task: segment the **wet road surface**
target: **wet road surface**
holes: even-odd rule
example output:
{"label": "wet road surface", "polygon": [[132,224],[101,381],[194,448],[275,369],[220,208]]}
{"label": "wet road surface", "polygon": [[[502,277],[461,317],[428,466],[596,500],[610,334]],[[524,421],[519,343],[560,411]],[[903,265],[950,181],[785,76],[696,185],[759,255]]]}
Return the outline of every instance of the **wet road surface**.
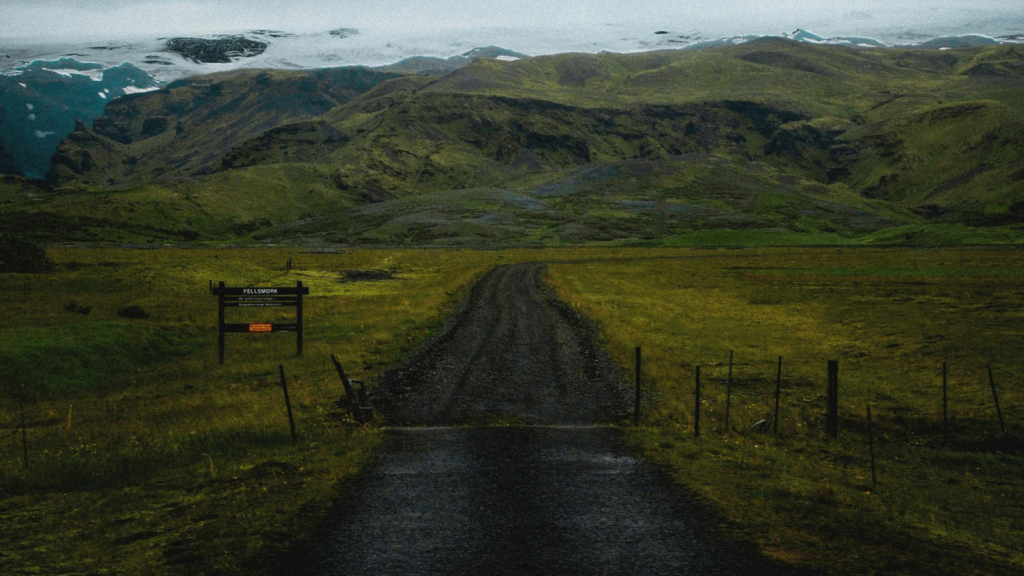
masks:
{"label": "wet road surface", "polygon": [[[343,488],[341,502],[314,548],[291,559],[287,573],[326,575],[531,575],[535,574],[754,575],[790,574],[745,545],[715,536],[716,519],[651,464],[636,460],[621,442],[617,428],[585,424],[618,421],[627,415],[628,389],[615,365],[597,349],[595,327],[564,306],[542,282],[543,265],[524,264],[489,271],[440,331],[400,366],[383,375],[374,400],[389,425],[403,425],[388,429],[375,463]],[[457,426],[497,416],[538,425],[509,427]]]}
{"label": "wet road surface", "polygon": [[710,514],[684,497],[659,469],[634,459],[621,444],[614,428],[467,427],[463,428],[389,430],[378,464],[348,489],[346,508],[339,510],[321,550],[311,557],[303,573],[330,575],[518,575],[548,574],[581,575],[731,575],[786,574],[745,546],[716,537],[711,530],[716,524]]}

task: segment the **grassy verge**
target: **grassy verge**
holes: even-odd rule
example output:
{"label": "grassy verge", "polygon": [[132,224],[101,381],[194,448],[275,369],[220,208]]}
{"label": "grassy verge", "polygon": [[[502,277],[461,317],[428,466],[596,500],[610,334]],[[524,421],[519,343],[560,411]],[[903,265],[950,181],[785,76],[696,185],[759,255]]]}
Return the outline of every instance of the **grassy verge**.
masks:
{"label": "grassy verge", "polygon": [[[328,357],[335,353],[351,377],[373,382],[378,372],[427,337],[482,273],[494,265],[527,260],[630,258],[671,252],[639,249],[508,250],[504,251],[369,249],[320,254],[277,248],[206,248],[143,250],[63,247],[50,250],[58,271],[48,274],[3,274],[0,307],[12,321],[0,327],[0,361],[5,377],[0,388],[0,574],[263,574],[274,570],[274,559],[310,535],[337,496],[337,483],[357,472],[372,454],[380,432],[355,426],[333,404],[344,394]],[[218,366],[216,344],[217,305],[208,285],[222,279],[230,285],[292,285],[299,279],[312,290],[305,304],[305,356],[297,359],[292,334],[227,335],[226,364]],[[230,309],[227,322],[275,321],[293,318],[294,310],[258,311]],[[298,445],[292,445],[277,370],[284,364],[299,435]],[[24,470],[19,415],[19,401],[24,398],[30,465]],[[118,312],[132,305],[144,310],[148,318],[125,318]],[[350,270],[387,271],[383,274],[347,275]],[[351,281],[350,277],[391,279]]]}
{"label": "grassy verge", "polygon": [[[359,470],[379,439],[379,432],[352,425],[333,404],[343,393],[328,357],[335,353],[353,377],[370,378],[427,334],[475,279],[498,259],[497,253],[369,250],[334,254],[306,254],[270,249],[120,250],[122,249],[51,249],[59,272],[41,275],[4,275],[0,306],[12,321],[0,329],[0,359],[5,376],[0,407],[0,574],[260,574],[272,570],[274,557],[310,533],[336,496],[336,483]],[[226,364],[216,364],[216,299],[207,292],[209,279],[237,283],[292,284],[299,279],[312,288],[306,307],[307,332],[304,358],[295,358],[293,335],[228,336]],[[277,365],[285,365],[300,442],[290,442]],[[343,269],[387,269],[395,272],[392,281],[341,282]],[[295,313],[291,310],[270,314],[229,309],[229,322],[272,320]],[[23,469],[18,400],[25,394],[29,468]],[[150,314],[146,319],[123,319],[117,311],[133,304]],[[290,256],[294,265],[289,275],[282,269]]]}
{"label": "grassy verge", "polygon": [[[644,346],[645,404],[642,427],[627,430],[627,437],[647,455],[671,470],[677,480],[717,507],[748,537],[773,557],[833,574],[910,573],[957,574],[1019,574],[1024,568],[1024,459],[1020,439],[1024,437],[1024,401],[1018,381],[1023,371],[1020,294],[1023,278],[1020,251],[1004,248],[980,249],[767,248],[692,252],[692,259],[555,265],[549,268],[549,280],[566,301],[601,324],[609,350],[625,372],[631,371],[633,345]],[[840,360],[840,438],[828,441],[823,430],[826,363],[830,359]],[[778,437],[748,431],[749,426],[773,409],[777,357],[784,357]],[[872,491],[864,410],[870,402],[874,410],[878,487]],[[1003,441],[988,385],[986,365],[993,365],[1010,439]],[[702,438],[693,438],[694,366],[702,366]],[[942,442],[941,363],[949,366],[949,443]],[[729,431],[725,430],[725,393],[730,349],[735,353]]]}

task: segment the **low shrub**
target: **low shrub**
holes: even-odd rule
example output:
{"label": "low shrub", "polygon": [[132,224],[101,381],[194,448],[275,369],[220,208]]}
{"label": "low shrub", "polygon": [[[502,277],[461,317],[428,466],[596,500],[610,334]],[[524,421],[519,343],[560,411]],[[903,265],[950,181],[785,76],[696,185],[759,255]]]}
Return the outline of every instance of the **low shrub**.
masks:
{"label": "low shrub", "polygon": [[73,300],[72,301],[64,305],[63,308],[66,312],[73,313],[77,313],[87,315],[92,312],[92,305],[87,305],[79,304]]}
{"label": "low shrub", "polygon": [[55,266],[53,262],[47,255],[43,248],[31,242],[26,241],[7,233],[1,233],[0,238],[0,273],[43,273],[55,271]]}
{"label": "low shrub", "polygon": [[128,306],[122,307],[117,310],[117,315],[120,317],[130,319],[148,319],[150,314],[138,305],[130,305]]}

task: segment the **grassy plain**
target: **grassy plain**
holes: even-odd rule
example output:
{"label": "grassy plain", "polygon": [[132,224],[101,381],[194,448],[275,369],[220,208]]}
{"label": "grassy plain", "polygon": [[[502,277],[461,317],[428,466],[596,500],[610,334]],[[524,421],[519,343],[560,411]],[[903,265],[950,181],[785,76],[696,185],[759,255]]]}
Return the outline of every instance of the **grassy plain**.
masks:
{"label": "grassy plain", "polygon": [[[269,560],[312,531],[335,495],[336,482],[360,469],[380,435],[347,422],[332,404],[344,393],[328,358],[335,353],[353,378],[370,378],[428,332],[473,280],[502,257],[492,252],[361,250],[335,254],[311,254],[275,249],[172,249],[145,251],[104,248],[59,248],[49,250],[59,269],[51,275],[2,275],[0,357],[4,375],[0,412],[0,574],[137,574],[264,573],[274,566]],[[228,335],[226,363],[218,366],[216,348],[216,299],[208,293],[208,280],[224,280],[231,284],[292,284],[299,279],[312,288],[305,309],[307,328],[304,357],[296,359],[293,335]],[[297,423],[299,444],[291,444],[277,366],[284,364]],[[374,282],[339,282],[348,268],[394,270],[394,280]],[[23,384],[25,390],[29,469],[23,470],[18,399]],[[116,310],[135,303],[151,314],[145,321],[119,318]],[[229,309],[228,321],[274,320],[264,315]],[[289,256],[295,265],[289,275],[283,269]]]}
{"label": "grassy plain", "polygon": [[[1024,253],[1014,248],[912,249],[794,247],[679,251],[680,259],[566,264],[549,267],[548,278],[568,304],[599,322],[609,351],[631,380],[633,346],[643,346],[645,395],[642,427],[625,430],[629,440],[651,458],[667,467],[681,483],[727,515],[735,531],[775,557],[833,574],[1020,574],[1024,569],[1024,395],[1019,382],[1024,370],[1021,293],[1024,288]],[[826,360],[840,362],[840,436],[833,442],[824,435]],[[783,357],[778,436],[747,431],[773,407],[778,356]],[[865,410],[869,403],[874,411],[878,485],[872,490]],[[950,442],[942,442],[941,363],[948,362]],[[1010,441],[1003,441],[985,370],[992,363]],[[695,366],[702,366],[701,438],[693,438]],[[725,395],[730,349],[735,354],[729,431],[724,430]]]}
{"label": "grassy plain", "polygon": [[[496,264],[528,260],[578,261],[550,266],[549,279],[566,301],[601,324],[608,348],[629,380],[632,346],[645,347],[645,425],[625,431],[631,442],[731,519],[731,528],[780,559],[843,574],[906,572],[1014,574],[1024,567],[1020,536],[1024,529],[1023,398],[1019,387],[1024,253],[1009,247],[923,249],[852,247],[563,249],[490,251],[363,249],[320,254],[280,248],[208,248],[141,250],[63,247],[49,250],[59,271],[40,275],[2,275],[0,361],[7,376],[0,398],[0,570],[4,574],[267,573],[277,556],[310,535],[336,496],[336,485],[366,463],[380,435],[347,422],[333,404],[343,394],[327,357],[335,353],[353,377],[370,380],[425,337],[479,275]],[[223,280],[236,285],[282,285],[301,280],[310,287],[305,357],[295,359],[292,335],[229,336],[225,366],[216,364],[216,305],[207,281]],[[838,442],[822,438],[825,361],[840,359],[841,432]],[[785,357],[779,437],[745,432],[771,405],[777,356]],[[875,409],[879,486],[871,492],[863,411],[869,401]],[[700,364],[705,381],[701,440],[692,439],[692,366]],[[299,445],[290,444],[276,365],[284,364],[298,424]],[[993,362],[1011,442],[1002,442],[983,368]],[[949,362],[951,442],[941,443],[940,365]],[[729,348],[735,351],[732,432],[724,433],[724,382]],[[30,469],[22,470],[17,398],[25,385]],[[346,282],[343,270],[392,270],[393,280]],[[132,303],[151,313],[145,321],[120,318],[116,310]],[[229,321],[272,320],[276,317],[231,310]]]}
{"label": "grassy plain", "polygon": [[[445,250],[347,249],[340,253],[311,253],[299,248],[248,247],[136,249],[109,247],[56,247],[47,251],[58,267],[53,274],[0,274],[0,375],[0,569],[1,574],[260,574],[274,571],[274,559],[311,534],[337,496],[337,483],[359,470],[380,438],[377,430],[355,426],[334,404],[344,394],[328,356],[335,354],[351,376],[372,383],[378,373],[427,336],[481,274],[496,264],[528,260],[631,258],[655,253],[649,250]],[[305,354],[296,359],[293,335],[227,335],[226,364],[216,363],[216,299],[208,293],[210,280],[236,285],[292,285],[299,279],[312,290],[305,304]],[[277,365],[284,364],[298,429],[299,445],[291,444]],[[276,321],[295,317],[292,308],[275,314],[229,309],[227,322]],[[387,270],[394,275],[389,281],[348,281],[345,270]],[[29,469],[24,470],[19,418],[21,397],[25,399]],[[148,319],[124,319],[117,310],[134,304],[149,313]]]}

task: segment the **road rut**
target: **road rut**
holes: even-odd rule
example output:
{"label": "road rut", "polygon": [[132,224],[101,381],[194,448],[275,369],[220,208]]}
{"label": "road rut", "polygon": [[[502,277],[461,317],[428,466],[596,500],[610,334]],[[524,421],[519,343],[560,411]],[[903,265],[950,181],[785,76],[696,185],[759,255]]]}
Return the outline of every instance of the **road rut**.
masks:
{"label": "road rut", "polygon": [[[314,548],[292,556],[284,573],[328,575],[619,575],[768,575],[796,573],[772,563],[748,545],[717,537],[719,520],[675,485],[662,470],[633,457],[613,426],[583,426],[587,424],[619,421],[627,415],[628,395],[620,370],[596,347],[597,330],[562,304],[542,282],[543,264],[525,264],[497,268],[484,276],[438,334],[383,377],[373,398],[390,427],[376,459],[358,478],[344,486],[340,502]],[[525,426],[457,426],[496,419],[532,423]]]}
{"label": "road rut", "polygon": [[545,265],[534,263],[499,267],[490,271],[475,285],[467,299],[435,336],[399,367],[384,374],[375,390],[374,405],[389,425],[452,425],[507,420],[531,424],[583,424],[614,422],[627,417],[628,388],[623,386],[621,372],[596,344],[597,332],[592,323],[565,306],[542,280]]}

